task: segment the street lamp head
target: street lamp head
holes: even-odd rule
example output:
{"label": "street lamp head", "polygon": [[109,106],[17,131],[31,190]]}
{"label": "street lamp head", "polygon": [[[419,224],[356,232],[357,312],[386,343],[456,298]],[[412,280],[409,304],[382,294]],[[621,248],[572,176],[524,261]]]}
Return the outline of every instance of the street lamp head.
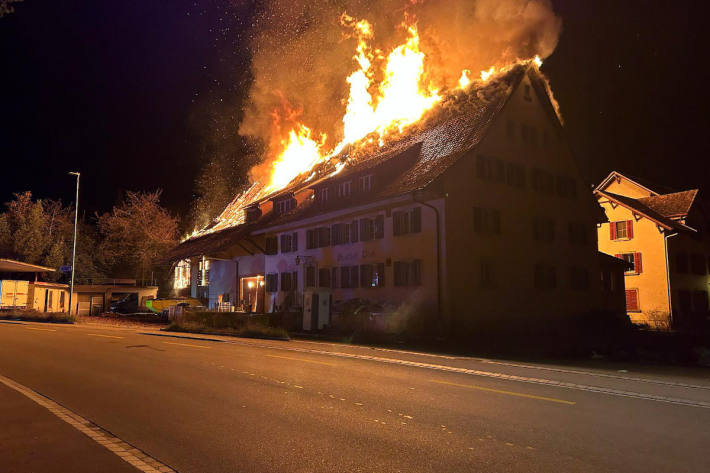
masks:
{"label": "street lamp head", "polygon": [[70,172],[67,174],[71,175],[80,176],[80,173],[78,172]]}

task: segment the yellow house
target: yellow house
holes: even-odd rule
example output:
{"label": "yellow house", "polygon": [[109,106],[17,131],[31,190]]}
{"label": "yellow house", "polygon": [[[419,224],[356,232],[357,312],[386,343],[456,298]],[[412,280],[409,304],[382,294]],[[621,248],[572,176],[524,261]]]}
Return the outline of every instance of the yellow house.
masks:
{"label": "yellow house", "polygon": [[68,299],[69,287],[65,284],[35,281],[29,284],[28,307],[41,312],[66,312],[68,309]]}
{"label": "yellow house", "polygon": [[708,317],[710,278],[710,223],[708,210],[698,197],[698,190],[664,193],[656,186],[649,186],[614,171],[596,187],[594,192],[609,221],[598,226],[598,250],[625,260],[629,265],[625,278],[627,312],[633,322],[663,329],[670,328],[693,327]]}

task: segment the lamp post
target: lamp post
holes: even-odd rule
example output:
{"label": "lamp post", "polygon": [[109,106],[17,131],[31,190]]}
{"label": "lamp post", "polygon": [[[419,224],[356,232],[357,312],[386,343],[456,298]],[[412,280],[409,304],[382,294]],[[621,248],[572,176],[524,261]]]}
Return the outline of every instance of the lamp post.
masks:
{"label": "lamp post", "polygon": [[[75,260],[76,252],[77,234],[78,212],[79,192],[79,188],[80,172],[70,172],[67,174],[76,176],[76,186],[75,209],[75,219],[74,226],[73,247],[72,253],[71,274],[70,286],[69,303],[69,315],[71,315],[72,305],[72,299],[74,291]],[[78,309],[76,314],[78,316]]]}

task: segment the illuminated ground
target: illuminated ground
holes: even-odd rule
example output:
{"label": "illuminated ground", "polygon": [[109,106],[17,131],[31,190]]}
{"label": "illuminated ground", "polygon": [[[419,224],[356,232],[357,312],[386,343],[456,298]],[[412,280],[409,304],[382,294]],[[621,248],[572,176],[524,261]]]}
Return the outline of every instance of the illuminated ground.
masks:
{"label": "illuminated ground", "polygon": [[[0,375],[41,393],[180,472],[289,471],[309,472],[398,471],[410,472],[615,471],[710,471],[710,457],[705,453],[710,439],[710,371],[665,369],[663,373],[643,374],[630,365],[628,371],[574,368],[433,356],[309,342],[280,342],[237,339],[221,342],[146,335],[135,329],[0,323]],[[104,462],[101,471],[129,471],[110,452],[77,432],[43,408],[0,383],[0,401],[18,408],[0,410],[0,429],[18,439],[11,445],[0,443],[0,464],[16,469],[28,450],[45,459],[34,471],[85,471],[59,449],[41,448],[54,438],[65,449],[80,452],[74,458],[89,458]],[[27,428],[17,428],[25,418]]]}

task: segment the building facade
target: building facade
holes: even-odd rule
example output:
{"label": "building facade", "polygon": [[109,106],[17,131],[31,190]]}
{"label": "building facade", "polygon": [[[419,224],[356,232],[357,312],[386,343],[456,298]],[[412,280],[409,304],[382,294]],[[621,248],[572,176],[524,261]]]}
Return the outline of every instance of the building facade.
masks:
{"label": "building facade", "polygon": [[[623,311],[623,305],[614,307],[614,298],[602,299],[601,268],[595,228],[605,218],[593,196],[586,191],[545,82],[535,66],[520,67],[460,98],[457,106],[436,115],[394,145],[340,157],[341,162],[313,171],[314,178],[292,184],[271,196],[242,206],[245,215],[239,224],[188,240],[175,250],[172,259],[190,267],[192,293],[214,308],[226,301],[250,311],[300,310],[311,303],[310,296],[317,292],[319,303],[333,307],[355,299],[366,300],[387,312],[406,319],[412,313],[430,313],[451,330],[474,327],[477,322],[508,317],[547,317],[609,309]],[[234,209],[227,208],[224,215],[234,215]]]}
{"label": "building facade", "polygon": [[662,193],[652,185],[641,184],[638,179],[625,176],[613,171],[595,190],[595,195],[610,221],[598,227],[599,250],[625,260],[629,266],[625,274],[626,307],[632,321],[659,328],[694,326],[708,317],[710,279],[710,224],[706,207],[699,199],[697,190]]}

